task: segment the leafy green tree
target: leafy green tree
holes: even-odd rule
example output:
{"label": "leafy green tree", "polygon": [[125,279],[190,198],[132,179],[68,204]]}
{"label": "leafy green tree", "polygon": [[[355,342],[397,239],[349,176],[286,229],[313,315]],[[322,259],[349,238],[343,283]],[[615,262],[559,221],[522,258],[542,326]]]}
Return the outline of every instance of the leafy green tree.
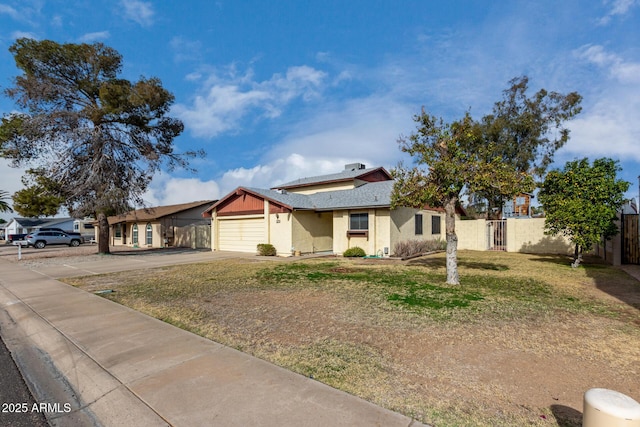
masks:
{"label": "leafy green tree", "polygon": [[617,234],[618,230],[615,224],[616,215],[624,201],[624,193],[628,190],[630,183],[616,179],[617,172],[621,170],[617,161],[607,158],[596,159],[591,166],[587,158],[567,162],[563,170],[550,171],[547,175],[538,196],[546,214],[545,229],[548,234],[562,234],[570,238],[575,246],[573,268],[580,265],[583,251],[591,249],[594,243]]}
{"label": "leafy green tree", "polygon": [[457,236],[455,232],[455,211],[463,188],[469,182],[474,157],[471,150],[475,136],[475,124],[468,114],[461,120],[449,124],[440,119],[426,113],[423,109],[421,114],[414,117],[418,129],[408,137],[400,137],[398,141],[401,151],[410,154],[418,166],[407,168],[400,164],[391,171],[395,180],[391,203],[393,208],[403,206],[421,208],[427,205],[435,207],[443,207],[445,211],[447,284],[459,284],[459,276],[457,268]]}
{"label": "leafy green tree", "polygon": [[32,169],[27,171],[27,175],[22,177],[22,183],[26,188],[18,191],[12,196],[14,209],[19,215],[27,217],[55,216],[59,211],[61,206],[64,202],[64,198],[56,195],[64,193],[59,184],[46,178],[46,171],[39,169]]}
{"label": "leafy green tree", "polygon": [[4,190],[0,190],[0,212],[11,212],[13,211],[10,205],[7,203],[6,199],[10,198],[9,197],[9,193],[8,192]]}
{"label": "leafy green tree", "polygon": [[3,156],[13,159],[14,165],[33,164],[44,168],[47,179],[60,184],[60,195],[76,217],[95,215],[99,226],[99,253],[109,253],[109,230],[107,215],[125,212],[132,204],[143,204],[142,197],[154,174],[165,164],[168,168],[188,167],[188,159],[203,153],[189,152],[178,154],[174,152],[173,140],[183,131],[182,121],[166,116],[174,99],[173,95],[163,87],[159,79],[141,77],[136,83],[118,77],[122,67],[122,57],[117,51],[100,43],[88,44],[60,44],[50,40],[39,41],[23,38],[16,41],[9,49],[21,74],[15,78],[15,86],[5,90],[5,94],[16,102],[21,111],[5,116],[0,127],[0,144]]}
{"label": "leafy green tree", "polygon": [[[569,131],[564,124],[581,111],[581,96],[575,92],[562,94],[541,89],[530,97],[527,96],[529,79],[524,76],[515,78],[509,82],[511,86],[503,92],[503,99],[495,103],[492,114],[484,116],[480,123],[482,137],[475,140],[484,154],[486,163],[499,158],[501,163],[521,174],[526,174],[535,177],[541,177],[553,160],[555,151],[565,145],[569,138]],[[519,193],[531,191],[525,187],[532,185],[528,179],[517,179],[518,175],[506,175],[511,179],[505,180],[488,179],[481,185],[477,185],[475,191],[488,202],[488,213],[494,217],[499,215],[503,203]]]}

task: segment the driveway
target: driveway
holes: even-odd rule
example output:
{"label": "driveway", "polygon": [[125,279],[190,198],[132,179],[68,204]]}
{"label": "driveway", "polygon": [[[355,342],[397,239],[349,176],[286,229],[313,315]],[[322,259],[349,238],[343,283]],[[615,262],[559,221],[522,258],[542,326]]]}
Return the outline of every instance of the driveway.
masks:
{"label": "driveway", "polygon": [[80,276],[159,267],[173,265],[206,262],[232,258],[253,259],[257,262],[263,262],[278,259],[274,257],[259,257],[254,254],[205,250],[196,250],[185,248],[147,249],[114,248],[111,255],[98,255],[96,246],[85,246],[77,248],[61,247],[50,247],[40,250],[29,248],[22,248],[22,260],[18,261],[16,246],[0,247],[0,257],[12,261],[17,262],[37,273],[52,278]]}

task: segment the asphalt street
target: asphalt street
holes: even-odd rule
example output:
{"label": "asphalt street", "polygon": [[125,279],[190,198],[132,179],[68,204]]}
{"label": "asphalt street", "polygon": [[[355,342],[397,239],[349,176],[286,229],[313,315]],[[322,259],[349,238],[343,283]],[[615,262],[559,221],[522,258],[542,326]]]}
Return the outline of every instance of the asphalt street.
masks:
{"label": "asphalt street", "polygon": [[23,427],[44,427],[49,425],[46,420],[40,406],[34,399],[26,385],[14,361],[3,340],[0,338],[0,426]]}

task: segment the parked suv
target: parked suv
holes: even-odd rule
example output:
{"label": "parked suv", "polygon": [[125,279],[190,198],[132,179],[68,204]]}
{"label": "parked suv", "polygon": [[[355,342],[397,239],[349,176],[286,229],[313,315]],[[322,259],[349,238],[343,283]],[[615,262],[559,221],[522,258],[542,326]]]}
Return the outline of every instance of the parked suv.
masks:
{"label": "parked suv", "polygon": [[82,243],[82,239],[83,240],[80,233],[71,231],[67,231],[60,228],[50,227],[43,227],[36,230],[34,231],[52,231],[61,232],[69,235],[73,237],[79,237]]}
{"label": "parked suv", "polygon": [[47,245],[65,244],[67,245],[76,247],[80,245],[82,239],[78,236],[73,236],[60,231],[37,231],[27,234],[26,239],[28,246],[32,246],[39,249],[43,248]]}

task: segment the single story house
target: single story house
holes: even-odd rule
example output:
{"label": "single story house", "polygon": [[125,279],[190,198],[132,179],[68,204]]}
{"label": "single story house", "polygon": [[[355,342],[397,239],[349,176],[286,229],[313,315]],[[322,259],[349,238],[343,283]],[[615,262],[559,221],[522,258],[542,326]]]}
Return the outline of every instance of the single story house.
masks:
{"label": "single story house", "polygon": [[[192,247],[197,248],[201,247],[210,248],[210,232],[202,230],[210,228],[208,220],[203,219],[202,214],[206,207],[210,206],[215,200],[205,200],[188,203],[144,208],[130,211],[125,214],[107,217],[110,228],[111,245],[124,245],[134,247],[150,247],[159,248],[169,246]],[[96,241],[100,237],[96,226]]]}
{"label": "single story house", "polygon": [[268,243],[274,245],[279,255],[286,255],[324,252],[342,254],[346,249],[357,246],[363,248],[368,255],[390,256],[397,242],[413,239],[444,239],[444,210],[427,207],[421,209],[403,208],[391,209],[391,198],[394,182],[390,174],[383,167],[367,168],[362,163],[347,164],[344,170],[338,173],[295,180],[269,189],[239,187],[209,207],[203,215],[212,219],[212,250],[255,252],[257,244]]}
{"label": "single story house", "polygon": [[26,234],[44,227],[54,227],[59,228],[65,231],[74,231],[74,219],[69,217],[59,218],[28,218],[14,217],[6,224],[5,229],[6,235],[15,234]]}

